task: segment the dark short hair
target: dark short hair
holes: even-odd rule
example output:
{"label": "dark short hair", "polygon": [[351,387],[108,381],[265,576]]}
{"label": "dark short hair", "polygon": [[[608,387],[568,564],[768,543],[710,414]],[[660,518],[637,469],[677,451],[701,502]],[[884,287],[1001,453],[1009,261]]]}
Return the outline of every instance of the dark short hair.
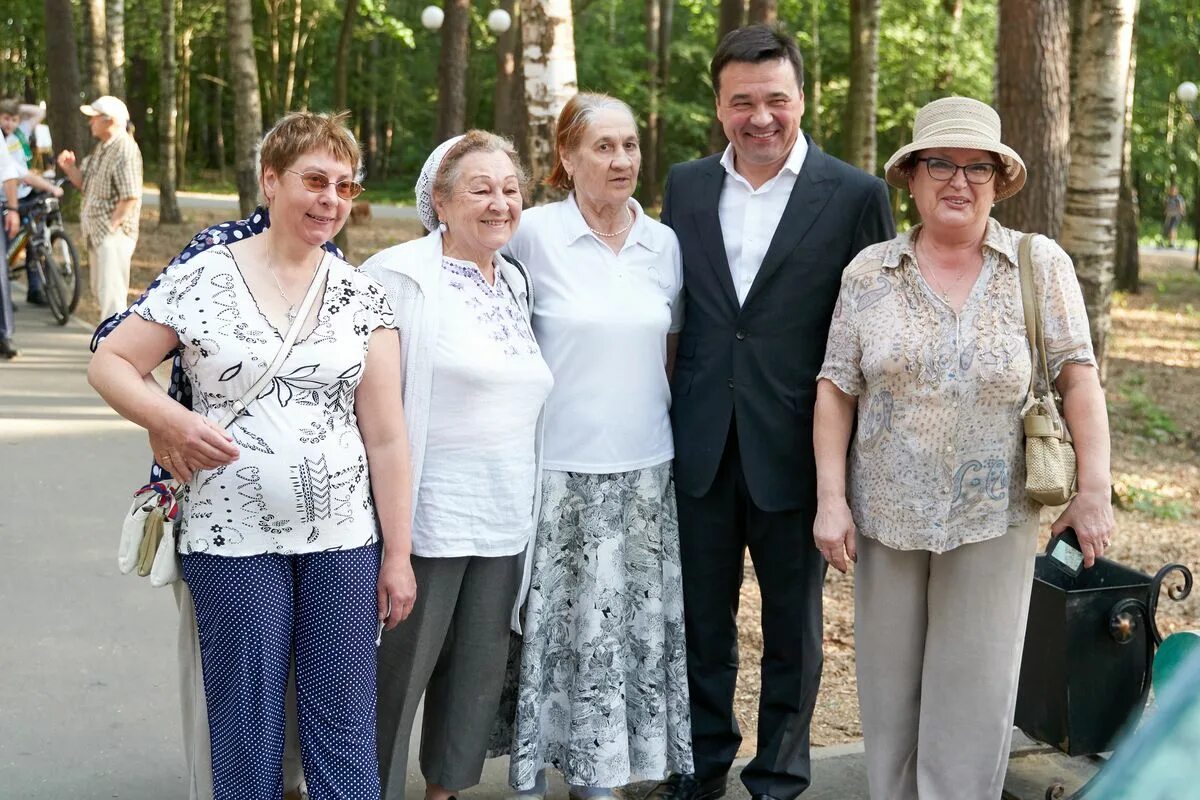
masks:
{"label": "dark short hair", "polygon": [[[1003,158],[995,152],[987,151],[997,169],[993,178],[996,194],[1003,194],[1011,184],[1013,179]],[[919,150],[908,154],[895,164],[895,168],[907,179],[911,179],[917,169],[917,165],[924,156],[925,150]]]}
{"label": "dark short hair", "polygon": [[19,116],[19,103],[17,100],[9,98],[0,99],[0,114],[15,116]]}
{"label": "dark short hair", "polygon": [[760,63],[769,61],[786,60],[793,66],[798,87],[802,92],[804,83],[802,57],[794,40],[775,25],[753,24],[733,30],[721,39],[710,65],[710,72],[714,93],[719,95],[720,73],[729,62]]}

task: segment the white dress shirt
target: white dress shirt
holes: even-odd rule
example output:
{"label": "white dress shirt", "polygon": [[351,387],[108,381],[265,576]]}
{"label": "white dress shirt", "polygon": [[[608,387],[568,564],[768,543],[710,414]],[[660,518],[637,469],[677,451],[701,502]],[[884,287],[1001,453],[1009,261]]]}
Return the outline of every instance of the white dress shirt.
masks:
{"label": "white dress shirt", "polygon": [[807,141],[801,133],[784,165],[777,174],[756,189],[736,170],[733,145],[728,145],[720,161],[727,173],[719,200],[719,217],[728,261],[739,305],[744,303],[782,217],[791,193],[807,153]]}

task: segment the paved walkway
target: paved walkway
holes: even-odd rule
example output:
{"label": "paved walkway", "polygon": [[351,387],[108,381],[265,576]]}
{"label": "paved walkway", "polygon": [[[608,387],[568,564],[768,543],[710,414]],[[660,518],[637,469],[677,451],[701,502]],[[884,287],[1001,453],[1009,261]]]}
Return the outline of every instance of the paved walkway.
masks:
{"label": "paved walkway", "polygon": [[[21,359],[0,363],[0,513],[0,796],[2,800],[86,798],[161,800],[184,798],[174,651],[176,612],[170,591],[118,573],[115,561],[117,522],[148,469],[148,449],[143,432],[113,414],[88,387],[85,376],[90,328],[75,321],[65,327],[52,326],[47,310],[21,305],[16,320]],[[860,744],[816,750],[813,785],[804,800],[867,800]],[[1043,753],[1020,744],[1010,772],[1010,787],[1019,800],[1040,800],[1050,780],[1082,765]],[[505,796],[506,763],[489,762],[482,786],[463,793],[464,800],[497,800]],[[421,797],[420,779],[410,775],[409,797]],[[731,798],[744,800],[747,795],[738,782],[731,780]],[[554,800],[566,797],[561,783],[551,784]]]}
{"label": "paved walkway", "polygon": [[[232,217],[238,217],[239,205],[237,196],[232,194],[193,192],[178,192],[177,202],[181,210],[195,209],[228,211]],[[372,216],[379,219],[420,219],[416,207],[379,203],[371,203]],[[146,186],[143,192],[143,205],[150,208],[157,208],[159,201],[159,188]]]}

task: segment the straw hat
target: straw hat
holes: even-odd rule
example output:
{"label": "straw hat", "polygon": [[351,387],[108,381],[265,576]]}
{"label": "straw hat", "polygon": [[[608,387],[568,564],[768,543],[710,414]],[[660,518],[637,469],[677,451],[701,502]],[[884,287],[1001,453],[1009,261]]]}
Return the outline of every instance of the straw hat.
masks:
{"label": "straw hat", "polygon": [[896,166],[909,154],[923,150],[937,148],[956,148],[982,150],[998,154],[1005,166],[1009,184],[1003,189],[997,188],[995,200],[1000,201],[1017,193],[1026,182],[1026,170],[1024,162],[1014,150],[1001,142],[1001,121],[996,111],[985,103],[966,97],[949,97],[930,102],[918,111],[913,125],[913,141],[897,150],[885,164],[886,181],[891,185],[903,189],[908,189],[908,177]]}

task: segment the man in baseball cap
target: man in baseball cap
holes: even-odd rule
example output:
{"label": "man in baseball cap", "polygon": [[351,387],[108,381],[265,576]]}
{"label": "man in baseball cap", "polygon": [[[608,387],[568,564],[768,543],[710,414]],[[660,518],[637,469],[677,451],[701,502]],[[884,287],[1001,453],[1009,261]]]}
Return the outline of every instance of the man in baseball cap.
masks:
{"label": "man in baseball cap", "polygon": [[131,259],[137,238],[141,204],[143,166],[141,153],[134,139],[126,130],[130,115],[125,103],[116,97],[105,95],[79,108],[87,116],[91,135],[100,141],[91,154],[78,165],[73,151],[62,151],[56,161],[73,185],[83,190],[81,220],[88,247],[92,291],[100,307],[102,320],[127,308]]}
{"label": "man in baseball cap", "polygon": [[88,104],[80,105],[80,111],[89,117],[102,116],[110,118],[119,122],[123,129],[130,118],[127,107],[123,101],[113,96],[105,95]]}

